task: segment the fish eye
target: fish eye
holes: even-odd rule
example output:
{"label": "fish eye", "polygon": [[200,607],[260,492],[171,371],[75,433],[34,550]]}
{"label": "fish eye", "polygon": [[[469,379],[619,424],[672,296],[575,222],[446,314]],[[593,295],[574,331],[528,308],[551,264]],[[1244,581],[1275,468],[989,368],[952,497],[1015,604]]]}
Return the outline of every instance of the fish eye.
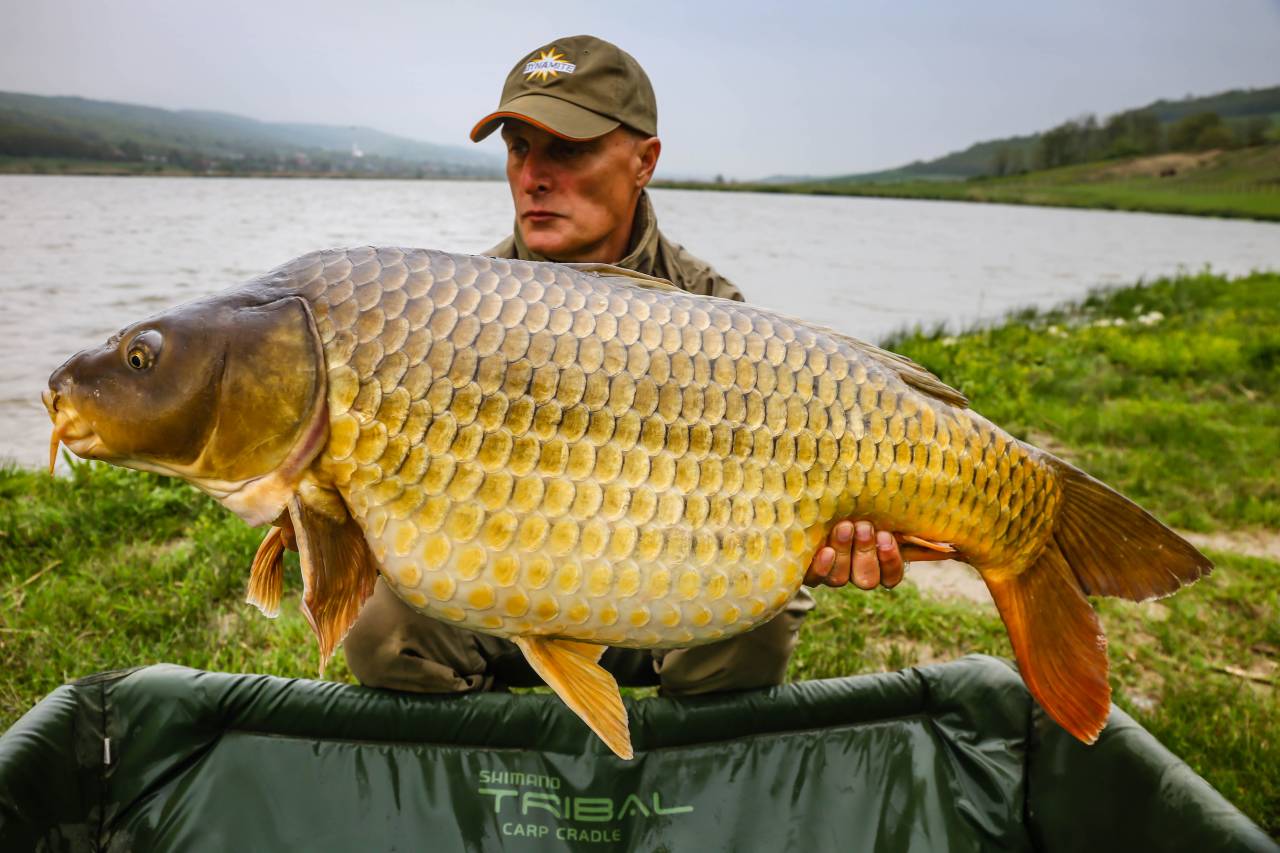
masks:
{"label": "fish eye", "polygon": [[125,359],[130,368],[136,371],[143,371],[148,369],[153,365],[162,345],[162,336],[156,330],[147,330],[140,333],[133,338],[126,350]]}

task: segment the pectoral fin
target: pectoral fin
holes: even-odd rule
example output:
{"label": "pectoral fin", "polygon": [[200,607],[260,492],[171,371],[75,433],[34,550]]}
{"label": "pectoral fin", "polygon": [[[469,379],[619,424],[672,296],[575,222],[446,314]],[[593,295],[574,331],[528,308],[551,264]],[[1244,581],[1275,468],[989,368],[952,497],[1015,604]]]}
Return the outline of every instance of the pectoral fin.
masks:
{"label": "pectoral fin", "polygon": [[604,742],[615,754],[624,759],[633,758],[626,713],[615,678],[597,663],[604,651],[604,646],[565,640],[530,637],[515,637],[514,641],[535,671],[560,697]]}
{"label": "pectoral fin", "polygon": [[302,609],[317,636],[321,656],[320,669],[322,675],[328,660],[356,619],[365,600],[373,592],[378,572],[377,563],[357,522],[341,507],[341,519],[334,518],[334,510],[320,511],[296,496],[289,502],[289,512],[299,551],[304,587]]}
{"label": "pectoral fin", "polygon": [[286,549],[298,552],[298,546],[287,508],[275,521],[256,552],[251,568],[251,574],[246,593],[246,602],[256,607],[268,618],[278,617],[283,584],[284,561],[283,556]]}
{"label": "pectoral fin", "polygon": [[283,558],[285,543],[281,528],[273,526],[261,543],[252,562],[251,573],[246,594],[246,602],[256,607],[268,618],[278,617],[283,584]]}

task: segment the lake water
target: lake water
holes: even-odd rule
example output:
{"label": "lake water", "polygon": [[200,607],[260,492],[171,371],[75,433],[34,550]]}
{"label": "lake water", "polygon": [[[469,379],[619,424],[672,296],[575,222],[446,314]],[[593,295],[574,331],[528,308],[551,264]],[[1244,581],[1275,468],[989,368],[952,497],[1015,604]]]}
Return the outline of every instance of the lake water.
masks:
{"label": "lake water", "polygon": [[[419,246],[463,252],[482,251],[509,233],[512,213],[507,188],[501,183],[0,176],[0,455],[31,466],[46,463],[50,424],[38,397],[52,370],[74,351],[102,341],[121,326],[182,301],[220,290],[313,249],[364,244]],[[1230,274],[1280,267],[1280,225],[1155,215],[921,201],[814,197],[658,190],[652,194],[663,230],[739,284],[749,300],[874,341],[902,326],[946,322],[958,327],[1028,305],[1046,306],[1084,295],[1090,288],[1206,266]]]}

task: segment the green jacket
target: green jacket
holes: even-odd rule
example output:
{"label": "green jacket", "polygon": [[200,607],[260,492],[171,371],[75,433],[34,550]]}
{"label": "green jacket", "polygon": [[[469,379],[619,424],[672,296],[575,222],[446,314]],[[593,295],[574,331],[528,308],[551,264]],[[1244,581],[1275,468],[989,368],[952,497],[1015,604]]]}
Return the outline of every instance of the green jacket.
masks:
{"label": "green jacket", "polygon": [[[684,290],[701,295],[709,295],[744,302],[744,296],[735,285],[714,270],[710,265],[691,254],[681,246],[667,239],[658,229],[655,215],[647,193],[642,191],[627,255],[615,264],[621,267],[668,280]],[[551,259],[531,251],[525,244],[517,226],[512,235],[482,254],[493,257],[512,258],[533,261],[547,261]]]}

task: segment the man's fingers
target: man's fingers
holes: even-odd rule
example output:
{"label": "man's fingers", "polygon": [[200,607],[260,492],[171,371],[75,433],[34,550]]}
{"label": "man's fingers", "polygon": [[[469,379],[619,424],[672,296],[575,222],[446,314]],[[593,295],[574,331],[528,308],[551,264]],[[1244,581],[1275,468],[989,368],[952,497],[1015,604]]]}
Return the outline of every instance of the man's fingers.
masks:
{"label": "man's fingers", "polygon": [[823,547],[815,554],[805,575],[803,583],[808,586],[815,586],[826,583],[834,562],[836,553],[832,547]]}
{"label": "man's fingers", "polygon": [[851,569],[852,552],[854,535],[854,524],[849,521],[842,521],[835,526],[829,538],[829,545],[833,549],[834,557],[832,568],[827,580],[828,585],[835,587],[843,586],[849,581]]}
{"label": "man's fingers", "polygon": [[876,531],[871,523],[866,521],[853,522],[846,520],[838,523],[831,531],[826,545],[815,554],[805,575],[804,584],[812,586],[824,584],[833,587],[843,586],[851,580],[859,588],[870,591],[880,584],[889,589],[897,586],[903,579],[907,560],[935,560],[956,558],[956,554],[943,553],[914,544],[900,544],[896,536],[888,531]]}
{"label": "man's fingers", "polygon": [[902,581],[904,570],[904,562],[897,543],[893,535],[886,531],[880,531],[876,538],[876,545],[879,558],[880,582],[885,588],[892,588]]}
{"label": "man's fingers", "polygon": [[872,526],[869,522],[862,521],[855,523],[854,551],[852,557],[852,582],[860,589],[869,590],[875,588],[880,582],[880,568],[877,549]]}

